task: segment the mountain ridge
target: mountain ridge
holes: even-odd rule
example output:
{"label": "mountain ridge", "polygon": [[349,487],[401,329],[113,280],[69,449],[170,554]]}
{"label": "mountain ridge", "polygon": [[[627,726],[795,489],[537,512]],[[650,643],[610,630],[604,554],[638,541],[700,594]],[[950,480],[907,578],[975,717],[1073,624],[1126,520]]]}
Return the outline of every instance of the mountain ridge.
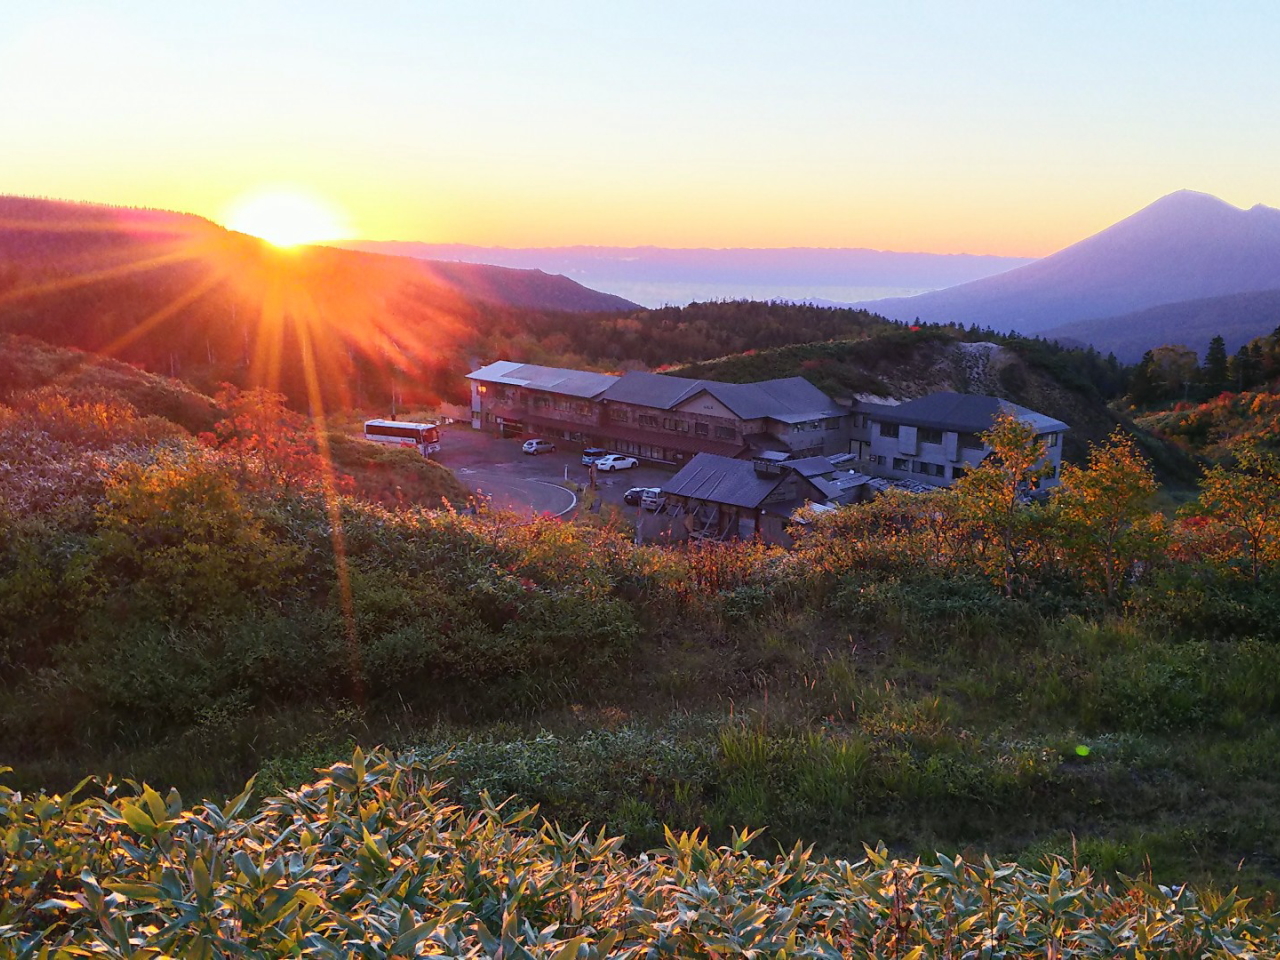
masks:
{"label": "mountain ridge", "polygon": [[[150,208],[122,207],[86,202],[0,195],[0,264],[64,270],[83,265],[100,271],[138,261],[139,248],[163,243],[238,239],[243,246],[266,245],[264,240],[234,231],[194,214]],[[589,312],[603,312],[640,309],[638,305],[614,295],[592,290],[568,278],[538,271],[497,266],[426,262],[420,259],[400,257],[405,266],[412,266],[427,282],[437,284],[459,296],[505,306]],[[314,244],[293,248],[309,256],[337,258],[393,255],[348,250],[336,245]],[[161,250],[159,256],[167,256],[175,251]]]}
{"label": "mountain ridge", "polygon": [[1158,305],[1280,287],[1280,210],[1258,204],[1246,211],[1206,193],[1184,190],[1164,196],[1128,217],[1045,258],[998,275],[913,297],[863,301],[858,305],[898,320],[973,323],[1035,335],[1065,323],[1124,315]]}
{"label": "mountain ridge", "polygon": [[1027,258],[962,253],[942,254],[828,247],[733,248],[633,246],[489,247],[465,244],[436,244],[413,241],[357,241],[341,244],[344,248],[427,259],[496,264],[516,268],[537,268],[566,275],[596,289],[608,290],[655,307],[663,304],[713,299],[821,299],[846,303],[872,295],[866,291],[915,292],[943,287],[1002,272],[1032,261]]}
{"label": "mountain ridge", "polygon": [[1229,353],[1280,326],[1280,289],[1239,293],[1159,305],[1119,316],[1072,322],[1048,329],[1041,336],[1063,342],[1087,343],[1103,352],[1113,352],[1123,363],[1137,362],[1147,350],[1164,344],[1183,343],[1202,355],[1213,336],[1222,335]]}

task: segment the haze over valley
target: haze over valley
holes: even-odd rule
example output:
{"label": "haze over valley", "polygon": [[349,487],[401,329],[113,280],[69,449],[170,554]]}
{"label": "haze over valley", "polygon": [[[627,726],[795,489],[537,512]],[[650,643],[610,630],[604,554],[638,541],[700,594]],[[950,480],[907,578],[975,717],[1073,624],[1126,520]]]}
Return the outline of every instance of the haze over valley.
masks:
{"label": "haze over valley", "polygon": [[492,264],[563,274],[588,287],[616,294],[646,306],[683,305],[696,300],[734,299],[847,302],[886,296],[907,296],[988,276],[1030,262],[1025,258],[949,254],[905,253],[860,249],[672,249],[652,247],[487,248],[456,244],[435,244],[405,241],[364,241],[347,244],[350,248],[425,259]]}

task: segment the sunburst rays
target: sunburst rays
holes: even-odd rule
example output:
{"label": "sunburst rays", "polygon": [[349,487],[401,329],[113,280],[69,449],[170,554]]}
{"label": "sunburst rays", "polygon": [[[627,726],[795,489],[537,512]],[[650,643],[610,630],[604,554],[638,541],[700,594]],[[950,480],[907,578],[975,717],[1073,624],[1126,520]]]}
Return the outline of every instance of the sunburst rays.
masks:
{"label": "sunburst rays", "polygon": [[245,324],[244,384],[279,390],[284,372],[300,373],[322,469],[320,479],[335,558],[336,589],[350,657],[359,655],[340,497],[328,439],[328,414],[331,403],[348,404],[352,398],[347,383],[355,359],[406,375],[445,352],[442,345],[460,332],[469,311],[463,300],[446,290],[432,289],[416,265],[393,258],[306,247],[282,251],[257,238],[231,233],[198,218],[113,210],[92,216],[75,209],[66,220],[0,219],[0,234],[20,232],[33,252],[33,274],[0,294],[0,306],[21,301],[37,312],[42,299],[96,285],[157,276],[156,289],[180,287],[123,330],[112,330],[97,352],[120,356],[171,331],[175,338],[190,334],[190,309],[216,295],[219,307],[229,305],[230,325]]}

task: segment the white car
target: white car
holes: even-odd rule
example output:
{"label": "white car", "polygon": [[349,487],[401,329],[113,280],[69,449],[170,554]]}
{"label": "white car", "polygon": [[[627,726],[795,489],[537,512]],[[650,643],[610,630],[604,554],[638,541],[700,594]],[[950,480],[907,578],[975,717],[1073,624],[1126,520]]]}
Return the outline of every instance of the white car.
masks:
{"label": "white car", "polygon": [[603,472],[630,469],[638,466],[637,458],[616,454],[609,454],[595,460],[594,465],[598,471]]}

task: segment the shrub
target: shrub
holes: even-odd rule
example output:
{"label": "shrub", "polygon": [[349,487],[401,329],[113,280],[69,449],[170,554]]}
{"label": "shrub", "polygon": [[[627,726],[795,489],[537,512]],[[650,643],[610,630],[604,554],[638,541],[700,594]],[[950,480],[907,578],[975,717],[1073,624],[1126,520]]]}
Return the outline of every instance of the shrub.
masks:
{"label": "shrub", "polygon": [[666,834],[664,846],[639,859],[623,854],[620,839],[540,822],[533,811],[495,805],[486,795],[473,813],[441,801],[437,764],[356,751],[350,761],[327,767],[319,781],[252,806],[250,789],[228,802],[187,808],[174,790],[165,796],[144,785],[108,786],[102,799],[20,794],[0,787],[0,825],[9,855],[0,864],[0,950],[12,955],[59,954],[201,956],[228,950],[261,955],[380,956],[422,954],[638,958],[646,956],[782,955],[802,957],[963,955],[1182,956],[1268,956],[1280,951],[1280,916],[1230,895],[1202,902],[1188,887],[1168,888],[1130,882],[1116,890],[1058,858],[1038,872],[1016,864],[972,863],[940,855],[927,862],[894,860],[879,846],[855,863],[818,859],[800,845],[767,860],[747,852],[754,835],[744,830],[717,848],[696,834]]}

